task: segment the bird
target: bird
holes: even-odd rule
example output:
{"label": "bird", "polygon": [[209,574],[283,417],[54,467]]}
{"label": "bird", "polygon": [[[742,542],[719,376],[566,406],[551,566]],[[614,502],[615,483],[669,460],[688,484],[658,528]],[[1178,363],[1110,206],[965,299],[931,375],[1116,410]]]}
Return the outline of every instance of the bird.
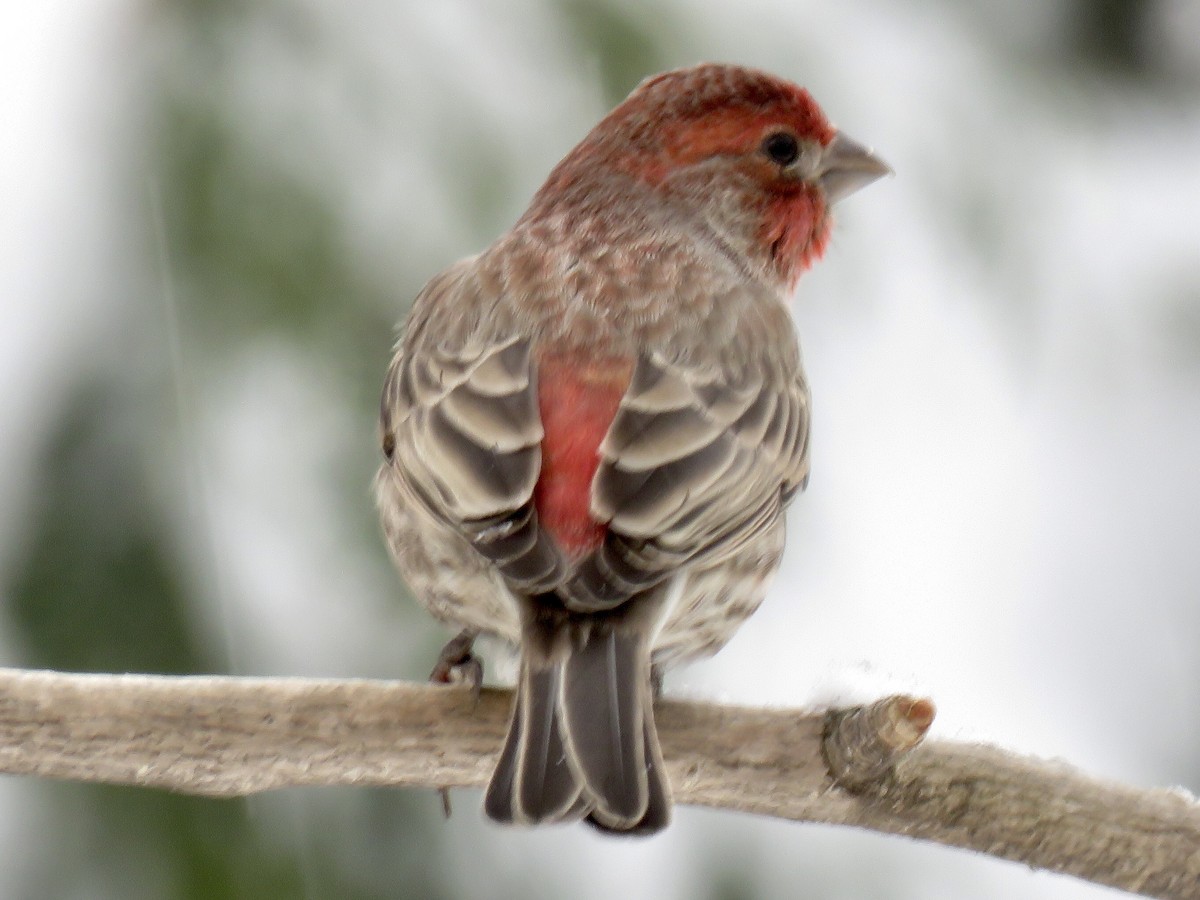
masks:
{"label": "bird", "polygon": [[495,822],[524,826],[584,820],[606,833],[649,836],[669,825],[673,803],[652,712],[665,667],[716,653],[759,606],[785,549],[785,510],[809,477],[810,393],[788,304],[798,279],[828,245],[833,204],[892,170],[876,155],[835,128],[805,88],[755,68],[706,62],[646,78],[555,166],[518,221],[486,249],[436,274],[414,299],[387,371],[380,404],[382,462],[374,488],[386,545],[411,591],[434,617],[460,630],[439,656],[432,680],[480,683],[483,672],[472,646],[480,635],[492,635],[519,649],[519,670],[510,727],[484,796],[484,813]]}

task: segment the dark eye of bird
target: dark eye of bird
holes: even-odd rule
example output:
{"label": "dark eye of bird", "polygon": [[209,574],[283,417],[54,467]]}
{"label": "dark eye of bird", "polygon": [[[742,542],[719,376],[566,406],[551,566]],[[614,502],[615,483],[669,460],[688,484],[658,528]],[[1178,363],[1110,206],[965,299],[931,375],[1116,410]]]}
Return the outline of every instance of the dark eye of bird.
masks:
{"label": "dark eye of bird", "polygon": [[774,162],[782,166],[787,166],[794,162],[799,155],[799,145],[795,136],[785,132],[779,132],[769,135],[763,142],[762,149]]}

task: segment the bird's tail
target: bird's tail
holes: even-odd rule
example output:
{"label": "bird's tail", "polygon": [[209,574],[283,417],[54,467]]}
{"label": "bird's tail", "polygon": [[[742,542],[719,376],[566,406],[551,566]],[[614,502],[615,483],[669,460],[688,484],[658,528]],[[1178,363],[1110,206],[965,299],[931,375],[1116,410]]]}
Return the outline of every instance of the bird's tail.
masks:
{"label": "bird's tail", "polygon": [[615,623],[573,625],[560,620],[552,627],[541,621],[528,623],[522,644],[521,672],[508,736],[485,796],[485,811],[494,821],[526,825],[587,819],[603,831],[648,835],[667,826],[671,804],[654,722],[650,690],[649,645],[641,629]]}

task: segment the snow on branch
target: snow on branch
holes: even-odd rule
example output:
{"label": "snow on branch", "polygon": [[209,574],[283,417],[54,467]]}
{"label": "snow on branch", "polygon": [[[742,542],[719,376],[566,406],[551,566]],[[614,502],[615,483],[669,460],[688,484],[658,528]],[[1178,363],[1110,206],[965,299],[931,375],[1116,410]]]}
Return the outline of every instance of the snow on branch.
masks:
{"label": "snow on branch", "polygon": [[[1154,897],[1200,899],[1200,804],[1180,792],[1132,789],[1087,777],[1065,764],[1021,756],[991,746],[943,741],[921,741],[935,714],[930,701],[897,695],[864,707],[819,712],[752,708],[662,700],[655,716],[676,801],[804,821],[851,825],[965,848]],[[467,689],[394,682],[76,674],[0,669],[0,773],[162,788],[187,793],[230,797],[296,785],[484,786],[507,728],[511,693],[485,689],[476,703]]]}

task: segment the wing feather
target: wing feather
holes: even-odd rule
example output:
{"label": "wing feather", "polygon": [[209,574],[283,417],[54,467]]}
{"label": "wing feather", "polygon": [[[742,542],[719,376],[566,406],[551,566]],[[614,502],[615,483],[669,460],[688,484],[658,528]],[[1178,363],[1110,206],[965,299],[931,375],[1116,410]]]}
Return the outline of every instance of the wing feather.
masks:
{"label": "wing feather", "polygon": [[552,541],[540,530],[532,500],[541,465],[542,427],[537,405],[536,374],[529,340],[516,335],[480,335],[476,318],[457,319],[445,312],[460,307],[464,297],[476,297],[481,289],[462,263],[431,282],[415,302],[408,330],[401,340],[385,381],[381,417],[385,448],[391,448],[390,463],[436,516],[455,527],[486,557],[494,561],[513,586],[532,593],[552,589],[562,577],[563,561]]}
{"label": "wing feather", "polygon": [[592,514],[609,525],[604,544],[576,571],[565,588],[569,606],[580,611],[615,607],[690,563],[716,563],[777,526],[784,505],[807,476],[808,390],[797,360],[790,371],[773,370],[765,364],[737,373],[711,362],[690,364],[650,354],[639,357],[628,391],[601,448],[601,462],[593,485]]}

